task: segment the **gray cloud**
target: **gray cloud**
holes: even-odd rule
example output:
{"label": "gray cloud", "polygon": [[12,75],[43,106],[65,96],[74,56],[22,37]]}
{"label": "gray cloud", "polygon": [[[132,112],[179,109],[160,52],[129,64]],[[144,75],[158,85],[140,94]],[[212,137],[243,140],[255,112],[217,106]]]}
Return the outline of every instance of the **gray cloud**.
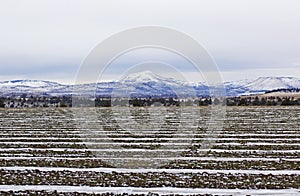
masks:
{"label": "gray cloud", "polygon": [[[115,33],[129,28],[143,25],[156,25],[170,27],[186,33],[204,45],[214,58],[222,71],[237,75],[241,70],[256,69],[268,70],[281,68],[289,70],[298,69],[300,60],[300,14],[299,10],[300,1],[294,0],[265,1],[257,0],[240,1],[236,0],[222,1],[211,0],[207,1],[179,1],[167,0],[163,1],[155,0],[141,0],[123,1],[119,0],[87,1],[83,0],[77,1],[58,0],[54,1],[47,0],[42,2],[37,0],[19,1],[3,0],[0,7],[0,22],[1,26],[0,37],[0,78],[8,78],[8,75],[19,75],[23,77],[32,77],[44,75],[50,78],[49,73],[59,76],[62,72],[68,73],[61,78],[72,80],[82,60],[96,44]],[[257,70],[257,75],[261,74]]]}

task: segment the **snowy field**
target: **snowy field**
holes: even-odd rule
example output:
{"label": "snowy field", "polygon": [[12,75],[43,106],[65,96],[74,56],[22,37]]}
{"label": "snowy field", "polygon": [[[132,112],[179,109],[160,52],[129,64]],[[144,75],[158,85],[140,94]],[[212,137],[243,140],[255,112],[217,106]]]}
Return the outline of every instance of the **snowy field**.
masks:
{"label": "snowy field", "polygon": [[[216,130],[212,133],[207,131],[209,126],[205,123],[209,117],[207,107],[189,108],[187,110],[199,110],[200,118],[190,123],[188,118],[181,118],[180,126],[174,111],[170,109],[167,122],[155,125],[149,130],[142,126],[147,115],[146,111],[139,108],[131,108],[134,115],[121,117],[118,121],[113,120],[111,115],[112,111],[106,108],[97,108],[98,118],[80,118],[73,113],[77,110],[67,108],[49,109],[0,109],[0,195],[59,195],[113,195],[144,195],[150,193],[164,195],[271,195],[300,195],[300,107],[277,107],[228,107],[223,130]],[[136,132],[121,129],[126,125],[130,126],[130,117],[141,123],[135,126],[145,130]],[[154,162],[153,167],[143,168],[143,163]],[[190,118],[197,116],[192,111]],[[157,112],[157,119],[162,116]]]}

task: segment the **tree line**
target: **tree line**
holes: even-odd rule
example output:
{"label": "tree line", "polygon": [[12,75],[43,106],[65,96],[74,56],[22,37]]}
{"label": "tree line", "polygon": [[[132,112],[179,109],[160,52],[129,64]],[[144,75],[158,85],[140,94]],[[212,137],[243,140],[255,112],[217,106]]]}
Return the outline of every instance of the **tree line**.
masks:
{"label": "tree line", "polygon": [[278,97],[273,96],[267,97],[261,97],[255,96],[257,97],[237,97],[227,98],[227,105],[230,106],[279,106],[277,105],[287,106],[300,105],[300,98],[288,97]]}
{"label": "tree line", "polygon": [[[230,106],[275,106],[279,105],[286,106],[300,105],[300,98],[288,97],[276,97],[272,96],[268,97],[264,97],[254,96],[256,97],[249,96],[245,97],[242,96],[238,97],[229,97],[223,100],[216,98],[207,97],[197,98],[193,98],[179,99],[171,97],[169,98],[157,98],[159,97],[151,98],[152,97],[144,98],[139,98],[135,97],[129,98],[118,98],[102,97],[98,97],[94,99],[88,99],[81,102],[88,103],[85,105],[93,105],[97,107],[127,106],[132,107],[157,106],[208,106],[213,104],[217,105],[220,104]],[[23,96],[17,98],[9,97],[6,98],[0,97],[0,107],[13,108],[20,108],[43,107],[72,107],[72,96],[59,96],[45,97],[31,96],[29,97]]]}
{"label": "tree line", "polygon": [[70,96],[53,96],[49,97],[43,96],[28,96],[24,94],[18,97],[0,97],[0,107],[5,108],[3,107],[10,108],[26,108],[45,107],[71,107],[72,105],[72,97]]}

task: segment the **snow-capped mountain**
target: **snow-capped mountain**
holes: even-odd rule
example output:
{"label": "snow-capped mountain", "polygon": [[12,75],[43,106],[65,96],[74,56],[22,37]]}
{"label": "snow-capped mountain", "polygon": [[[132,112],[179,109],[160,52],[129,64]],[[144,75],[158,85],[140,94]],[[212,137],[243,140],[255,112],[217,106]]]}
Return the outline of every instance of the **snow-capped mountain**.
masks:
{"label": "snow-capped mountain", "polygon": [[144,71],[142,72],[132,73],[128,75],[120,80],[118,81],[125,84],[129,84],[129,83],[133,84],[150,83],[148,82],[157,83],[163,83],[167,85],[172,85],[172,86],[176,84],[182,86],[182,85],[186,85],[189,83],[178,80],[177,80],[173,78],[169,78],[163,77],[150,71]]}
{"label": "snow-capped mountain", "polygon": [[11,81],[6,81],[0,82],[0,95],[21,94],[25,93],[34,94],[46,94],[53,90],[54,89],[59,89],[64,87],[67,85],[63,85],[56,82],[47,81],[39,80],[13,80]]}
{"label": "snow-capped mountain", "polygon": [[[145,72],[132,73],[123,78],[117,82],[112,94],[122,96],[122,93],[131,94],[131,96],[138,96],[136,97],[145,96],[174,96],[181,95],[179,96],[191,95],[195,95],[194,85],[189,84],[189,83],[178,80],[171,78],[166,78],[149,71],[143,71]],[[102,86],[101,84],[98,86]]]}
{"label": "snow-capped mountain", "polygon": [[[0,96],[6,96],[26,94],[53,95],[79,94],[92,95],[111,96],[171,96],[209,96],[209,88],[202,82],[197,84],[189,83],[174,79],[160,76],[149,71],[144,71],[146,72],[132,73],[118,81],[106,82],[101,82],[97,84],[64,85],[55,82],[36,80],[17,80],[0,82]],[[300,88],[300,79],[292,77],[261,77],[254,80],[242,80],[229,82],[225,82],[224,84],[227,96],[237,96],[247,94],[252,94],[263,93],[270,90],[285,88],[285,89]]]}
{"label": "snow-capped mountain", "polygon": [[226,87],[227,95],[232,96],[240,95],[259,94],[265,93],[267,91],[279,89],[283,89],[300,88],[300,79],[293,77],[260,77],[254,80],[244,80],[229,82],[224,83]]}

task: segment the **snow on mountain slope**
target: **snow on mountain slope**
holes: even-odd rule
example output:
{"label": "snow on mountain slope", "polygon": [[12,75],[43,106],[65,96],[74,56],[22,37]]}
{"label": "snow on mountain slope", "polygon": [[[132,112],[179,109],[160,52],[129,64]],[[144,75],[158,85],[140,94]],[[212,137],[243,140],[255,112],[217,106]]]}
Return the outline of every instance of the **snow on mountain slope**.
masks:
{"label": "snow on mountain slope", "polygon": [[237,96],[241,95],[258,94],[262,94],[266,92],[266,91],[278,89],[283,88],[287,89],[292,88],[300,88],[300,79],[292,77],[260,77],[254,80],[242,80],[229,82],[225,82],[224,85],[226,86],[226,90],[227,96]]}
{"label": "snow on mountain slope", "polygon": [[224,85],[227,86],[237,87],[244,86],[248,84],[254,80],[244,79],[242,80],[238,80],[234,81],[224,82]]}
{"label": "snow on mountain slope", "polygon": [[39,88],[50,87],[57,86],[61,86],[61,84],[54,82],[38,80],[14,80],[10,81],[6,81],[0,82],[0,88],[3,87],[9,87],[7,86],[13,87],[11,86],[20,87],[26,87]]}
{"label": "snow on mountain slope", "polygon": [[117,94],[120,92],[125,92],[134,96],[182,96],[187,94],[191,95],[195,94],[194,90],[192,85],[187,82],[185,82],[171,78],[163,77],[154,73],[150,71],[143,71],[145,72],[132,73],[128,75],[120,80],[116,87],[118,89],[113,92]]}
{"label": "snow on mountain slope", "polygon": [[129,83],[127,82],[134,83],[138,83],[153,82],[160,82],[166,79],[150,71],[144,71],[142,72],[132,73],[128,75],[124,78],[119,81],[123,83]]}
{"label": "snow on mountain slope", "polygon": [[119,82],[127,84],[131,83],[132,84],[143,84],[151,82],[152,83],[159,83],[167,85],[172,85],[172,86],[176,85],[180,85],[180,86],[184,85],[188,85],[188,82],[185,82],[171,78],[163,77],[150,71],[144,71],[142,72],[132,73],[128,75],[119,81]]}
{"label": "snow on mountain slope", "polygon": [[251,91],[261,91],[272,90],[282,88],[287,88],[285,89],[292,88],[299,88],[300,86],[300,80],[296,78],[290,77],[261,77],[245,85],[245,87],[249,89]]}
{"label": "snow on mountain slope", "polygon": [[67,85],[64,85],[54,82],[38,80],[13,80],[11,81],[6,81],[0,82],[0,95],[20,94],[24,93],[31,94],[42,94],[40,93],[47,94],[56,89],[61,89],[65,87]]}
{"label": "snow on mountain slope", "polygon": [[199,95],[199,93],[207,95],[208,93],[208,88],[202,83],[196,84],[192,84],[188,82],[184,82],[176,79],[163,77],[150,71],[146,71],[142,72],[134,73],[129,74],[123,78],[118,81],[108,82],[101,82],[97,84],[91,84],[77,85],[72,87],[75,89],[73,93],[83,95],[94,94],[96,88],[96,95],[119,97],[126,97],[130,96],[134,97],[155,96],[178,96],[182,97]]}

